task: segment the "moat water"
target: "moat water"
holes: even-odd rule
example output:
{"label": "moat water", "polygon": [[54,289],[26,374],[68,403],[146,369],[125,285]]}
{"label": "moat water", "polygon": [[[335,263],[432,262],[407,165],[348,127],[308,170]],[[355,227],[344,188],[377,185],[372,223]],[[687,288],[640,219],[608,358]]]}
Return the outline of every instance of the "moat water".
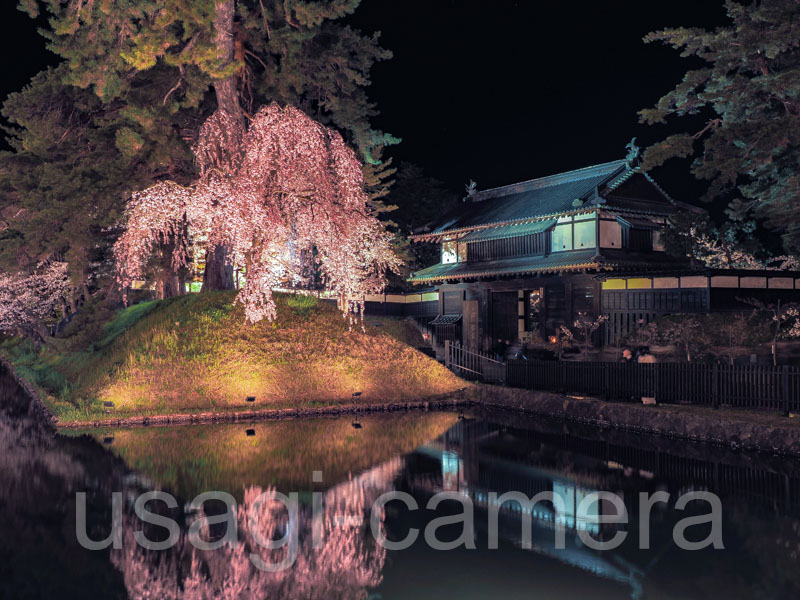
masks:
{"label": "moat water", "polygon": [[[407,412],[368,416],[251,423],[55,432],[35,417],[27,400],[7,374],[0,372],[0,597],[15,598],[497,598],[642,598],[665,599],[800,598],[800,461],[538,419],[528,419],[512,413]],[[624,522],[599,522],[619,512],[611,501],[581,502],[598,491],[616,495],[627,514]],[[493,495],[508,493],[552,495],[532,506],[513,500],[499,505]],[[81,530],[95,543],[109,537],[110,547],[90,551],[81,541]],[[114,548],[114,493],[119,493],[118,548]],[[605,550],[592,548],[585,538],[603,542],[625,539]],[[136,511],[137,501],[162,523],[147,522]],[[193,506],[193,500],[205,492],[222,492],[215,499]],[[667,496],[669,501],[646,508],[641,499]],[[158,551],[136,541],[143,538],[168,546]],[[416,533],[416,540],[403,549],[390,548]],[[704,493],[719,498],[719,516],[714,510]],[[682,510],[675,506],[686,494],[695,494]],[[376,505],[389,492],[401,493],[399,498]],[[676,540],[680,539],[706,547],[689,550]],[[163,495],[146,503],[141,495],[156,491]],[[297,501],[281,504],[274,491]],[[194,540],[220,547],[202,550]]]}

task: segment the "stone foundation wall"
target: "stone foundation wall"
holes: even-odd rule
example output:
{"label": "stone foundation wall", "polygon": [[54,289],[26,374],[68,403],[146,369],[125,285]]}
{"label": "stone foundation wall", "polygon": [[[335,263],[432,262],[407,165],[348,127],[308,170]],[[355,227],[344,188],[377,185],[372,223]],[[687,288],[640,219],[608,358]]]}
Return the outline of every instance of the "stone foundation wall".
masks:
{"label": "stone foundation wall", "polygon": [[596,425],[603,428],[614,428],[649,434],[662,435],[721,445],[736,449],[745,449],[800,456],[800,419],[787,418],[767,413],[720,410],[668,405],[648,406],[632,403],[608,402],[597,399],[572,397],[549,393],[476,384],[469,395],[484,408],[541,415]]}

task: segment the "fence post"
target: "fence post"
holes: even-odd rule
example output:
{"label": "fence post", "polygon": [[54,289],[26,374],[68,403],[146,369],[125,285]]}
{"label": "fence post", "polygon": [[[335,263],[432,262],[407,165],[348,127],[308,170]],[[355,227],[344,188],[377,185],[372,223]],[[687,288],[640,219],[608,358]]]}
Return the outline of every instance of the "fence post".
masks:
{"label": "fence post", "polygon": [[567,385],[567,366],[564,360],[560,361],[561,367],[561,375],[562,393],[565,394],[568,392]]}
{"label": "fence post", "polygon": [[449,369],[451,365],[450,352],[450,340],[445,340],[445,366]]}
{"label": "fence post", "polygon": [[660,379],[659,375],[660,371],[658,363],[653,363],[653,394],[654,402],[658,405],[660,395],[659,390],[659,383]]}
{"label": "fence post", "polygon": [[712,408],[716,410],[719,408],[719,366],[715,363],[712,368]]}
{"label": "fence post", "polygon": [[790,404],[789,381],[789,369],[788,365],[782,365],[782,393],[784,409],[784,417],[789,417],[790,413]]}

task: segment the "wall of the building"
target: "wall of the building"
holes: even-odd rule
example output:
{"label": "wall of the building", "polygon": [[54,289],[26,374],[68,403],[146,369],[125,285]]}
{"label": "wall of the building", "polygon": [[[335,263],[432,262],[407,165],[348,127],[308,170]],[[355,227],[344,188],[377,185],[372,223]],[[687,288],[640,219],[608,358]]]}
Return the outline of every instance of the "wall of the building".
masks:
{"label": "wall of the building", "polygon": [[[474,345],[485,351],[492,351],[498,338],[510,341],[544,339],[555,334],[560,326],[572,324],[582,312],[594,316],[602,314],[609,316],[607,324],[598,333],[597,343],[610,345],[642,324],[650,322],[665,314],[753,310],[743,299],[754,298],[767,302],[800,302],[800,279],[779,274],[757,275],[741,273],[736,275],[710,276],[706,275],[613,277],[601,282],[595,276],[582,274],[520,278],[495,281],[441,285],[437,294],[376,297],[376,301],[366,300],[367,314],[425,318],[437,315],[465,315],[461,330],[465,344],[475,338]],[[529,292],[541,289],[544,297],[538,322],[530,316]],[[474,307],[476,336],[468,332],[470,315]],[[465,301],[475,303],[465,308]]]}
{"label": "wall of the building", "polygon": [[[543,339],[556,333],[560,326],[571,323],[576,319],[579,311],[598,315],[601,283],[588,275],[575,275],[535,277],[476,283],[444,284],[440,287],[440,314],[462,314],[464,301],[475,301],[477,305],[477,323],[479,331],[479,350],[490,351],[496,344],[498,339],[509,341]],[[544,298],[538,323],[529,317],[528,293],[534,290],[543,290]],[[464,328],[468,328],[468,323],[464,323]]]}
{"label": "wall of the building", "polygon": [[429,317],[434,318],[439,312],[439,292],[429,292],[421,294],[387,294],[367,296],[365,300],[365,314],[375,316],[410,317]]}

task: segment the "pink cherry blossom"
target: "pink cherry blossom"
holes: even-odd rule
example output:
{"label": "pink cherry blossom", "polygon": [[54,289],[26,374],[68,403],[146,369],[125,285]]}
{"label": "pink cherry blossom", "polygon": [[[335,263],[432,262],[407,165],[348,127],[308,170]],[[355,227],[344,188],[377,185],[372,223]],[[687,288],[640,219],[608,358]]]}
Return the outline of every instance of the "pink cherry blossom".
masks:
{"label": "pink cherry blossom", "polygon": [[323,126],[292,106],[281,107],[274,103],[259,110],[246,128],[228,114],[217,112],[205,121],[193,150],[200,175],[189,187],[166,181],[134,194],[127,211],[127,229],[113,248],[122,287],[128,287],[134,280],[144,278],[144,269],[150,255],[161,244],[173,244],[172,267],[176,270],[191,263],[191,248],[225,246],[232,261],[246,273],[246,283],[236,299],[244,305],[247,319],[252,322],[276,317],[272,290],[282,283],[303,284],[310,263],[318,270],[327,289],[335,293],[343,310],[357,312],[363,304],[357,299],[383,290],[386,269],[396,270],[400,263],[391,248],[392,237],[369,211],[360,162],[338,133]]}

